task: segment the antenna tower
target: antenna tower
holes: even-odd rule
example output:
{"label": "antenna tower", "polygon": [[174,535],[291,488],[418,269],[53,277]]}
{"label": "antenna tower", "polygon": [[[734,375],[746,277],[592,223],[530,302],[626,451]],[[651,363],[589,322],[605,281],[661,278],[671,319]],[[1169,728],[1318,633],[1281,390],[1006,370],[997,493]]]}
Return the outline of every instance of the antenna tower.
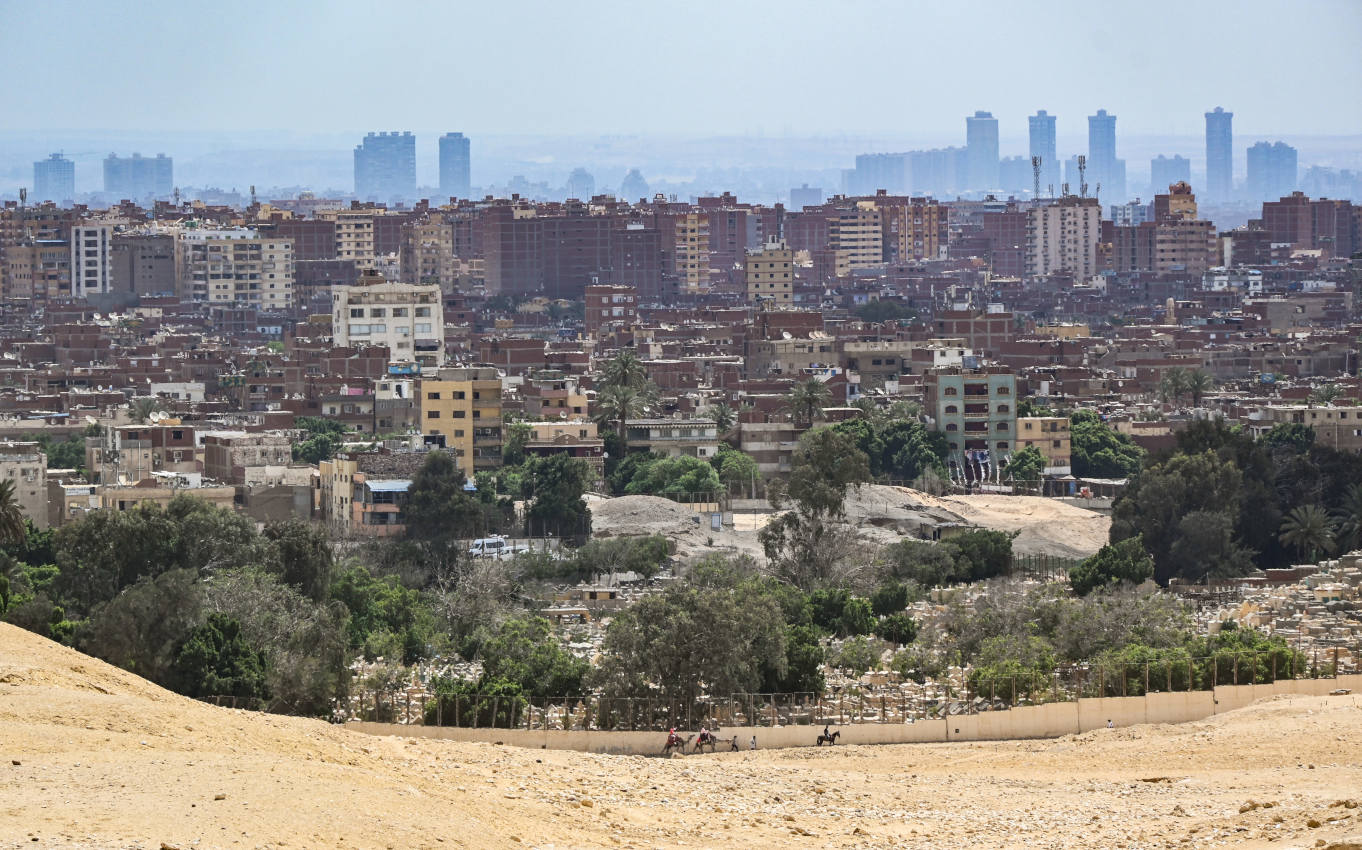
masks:
{"label": "antenna tower", "polygon": [[1031,156],[1031,162],[1033,173],[1033,202],[1038,200],[1040,195],[1040,177],[1042,161],[1042,157],[1038,156]]}
{"label": "antenna tower", "polygon": [[1077,165],[1080,179],[1079,183],[1080,197],[1087,198],[1087,185],[1085,181],[1086,165],[1086,156],[1081,154],[1077,156]]}

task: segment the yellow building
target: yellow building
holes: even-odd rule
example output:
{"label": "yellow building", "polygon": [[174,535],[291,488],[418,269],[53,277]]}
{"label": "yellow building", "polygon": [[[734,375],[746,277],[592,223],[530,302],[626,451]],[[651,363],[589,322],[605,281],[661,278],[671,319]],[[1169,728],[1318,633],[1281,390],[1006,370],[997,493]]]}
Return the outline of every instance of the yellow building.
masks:
{"label": "yellow building", "polygon": [[770,239],[763,249],[748,252],[745,259],[745,281],[747,300],[752,303],[761,300],[780,305],[792,303],[793,267],[793,251],[780,239]]}
{"label": "yellow building", "polygon": [[350,210],[346,209],[318,210],[317,218],[335,221],[336,258],[340,259],[353,260],[359,269],[373,268],[375,260],[375,216],[382,213],[371,209]]}
{"label": "yellow building", "polygon": [[490,367],[442,368],[435,379],[422,379],[417,393],[421,410],[420,417],[422,434],[442,437],[445,446],[455,450],[458,466],[465,475],[471,477],[475,472],[500,466],[502,452],[501,379],[497,369]]}
{"label": "yellow building", "polygon": [[1065,417],[1018,417],[1016,449],[1021,449],[1032,445],[1046,458],[1046,466],[1044,471],[1046,475],[1070,475],[1071,462],[1070,420]]}
{"label": "yellow building", "polygon": [[281,310],[291,306],[293,298],[293,243],[291,239],[261,236],[257,231],[245,228],[186,228],[176,232],[175,249],[177,273],[181,297],[202,303],[247,306],[270,310]]}
{"label": "yellow building", "polygon": [[1084,323],[1062,323],[1050,325],[1038,325],[1031,334],[1035,336],[1062,339],[1078,339],[1091,337],[1090,327]]}
{"label": "yellow building", "polygon": [[857,201],[854,206],[838,209],[835,215],[829,219],[828,247],[834,252],[835,270],[838,277],[848,276],[852,271],[883,264],[883,237],[881,215],[873,200]]}
{"label": "yellow building", "polygon": [[704,213],[692,212],[677,217],[674,228],[675,238],[675,272],[685,290],[695,291],[708,284],[709,266],[709,230],[708,215]]}

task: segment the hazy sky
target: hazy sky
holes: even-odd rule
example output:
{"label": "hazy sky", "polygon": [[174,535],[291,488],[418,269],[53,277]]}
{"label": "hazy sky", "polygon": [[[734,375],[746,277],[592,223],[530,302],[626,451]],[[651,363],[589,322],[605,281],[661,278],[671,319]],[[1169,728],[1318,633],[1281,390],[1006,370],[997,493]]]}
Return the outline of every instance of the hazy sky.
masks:
{"label": "hazy sky", "polygon": [[893,134],[963,138],[963,116],[976,109],[992,110],[1008,136],[1024,133],[1024,116],[1041,107],[1059,116],[1061,134],[1085,132],[1084,117],[1101,106],[1117,114],[1121,133],[1200,134],[1205,110],[1219,104],[1235,112],[1237,134],[1362,134],[1362,0],[1164,0],[1048,2],[871,2],[860,0],[553,2],[263,2],[0,0],[0,54],[12,72],[0,92],[0,113],[12,130],[454,130],[513,133]]}

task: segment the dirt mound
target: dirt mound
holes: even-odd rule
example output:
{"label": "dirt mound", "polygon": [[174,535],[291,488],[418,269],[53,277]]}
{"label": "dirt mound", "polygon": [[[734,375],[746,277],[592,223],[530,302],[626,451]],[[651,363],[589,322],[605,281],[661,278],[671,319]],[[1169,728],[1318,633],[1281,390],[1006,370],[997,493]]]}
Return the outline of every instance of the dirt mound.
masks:
{"label": "dirt mound", "polygon": [[698,526],[697,519],[699,515],[691,507],[660,497],[640,495],[595,500],[590,504],[593,536],[623,536],[657,534],[672,536],[688,534]]}
{"label": "dirt mound", "polygon": [[958,843],[982,847],[1261,847],[1347,846],[1362,840],[1357,790],[1362,787],[1362,696],[1278,698],[1199,723],[1096,731],[1057,740],[762,751],[656,759],[369,736],[314,721],[225,710],[176,696],[122,671],[0,623],[0,848],[185,848],[718,847],[934,848]]}
{"label": "dirt mound", "polygon": [[1048,498],[1032,496],[971,495],[946,497],[939,500],[973,525],[999,530],[1020,532],[1013,545],[1018,553],[1078,558],[1090,556],[1107,543],[1111,522],[1108,516]]}

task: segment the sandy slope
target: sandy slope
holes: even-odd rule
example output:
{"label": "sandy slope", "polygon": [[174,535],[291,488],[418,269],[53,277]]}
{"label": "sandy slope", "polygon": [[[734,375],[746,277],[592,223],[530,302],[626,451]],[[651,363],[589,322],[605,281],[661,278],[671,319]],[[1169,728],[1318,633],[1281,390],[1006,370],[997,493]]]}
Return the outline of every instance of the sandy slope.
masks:
{"label": "sandy slope", "polygon": [[[179,698],[118,670],[0,624],[0,846],[89,848],[422,847],[1040,847],[1362,847],[1362,809],[1330,804],[1362,797],[1362,699],[1353,697],[1275,699],[1207,722],[1178,726],[1104,730],[1054,741],[794,750],[651,759],[369,737],[313,722],[221,710]],[[1275,805],[1241,812],[1249,801]]]}

